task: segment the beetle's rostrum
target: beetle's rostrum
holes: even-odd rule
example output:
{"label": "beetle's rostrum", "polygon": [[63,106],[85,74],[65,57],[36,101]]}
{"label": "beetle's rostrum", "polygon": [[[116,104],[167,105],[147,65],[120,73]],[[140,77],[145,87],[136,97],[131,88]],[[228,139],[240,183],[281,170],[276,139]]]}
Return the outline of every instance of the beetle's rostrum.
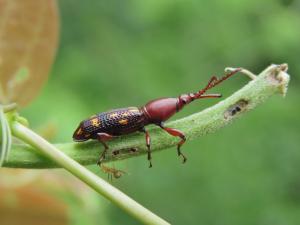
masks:
{"label": "beetle's rostrum", "polygon": [[104,150],[101,154],[97,163],[100,166],[105,157],[108,147],[106,142],[116,137],[139,131],[145,133],[146,144],[147,148],[147,157],[149,161],[149,167],[152,167],[151,158],[151,140],[148,132],[144,127],[150,124],[154,124],[160,127],[173,136],[178,137],[181,139],[177,145],[177,155],[182,157],[184,162],[186,161],[186,157],[182,153],[180,149],[185,142],[186,139],[184,133],[174,128],[165,127],[164,122],[174,115],[174,114],[193,101],[197,99],[206,98],[217,98],[221,97],[221,94],[206,94],[207,91],[240,71],[242,68],[238,68],[229,72],[219,79],[217,77],[213,76],[205,87],[196,93],[183,94],[176,98],[162,98],[150,101],[145,105],[139,108],[135,107],[121,108],[97,114],[81,122],[73,135],[73,140],[79,142],[91,139],[96,139],[104,145]]}

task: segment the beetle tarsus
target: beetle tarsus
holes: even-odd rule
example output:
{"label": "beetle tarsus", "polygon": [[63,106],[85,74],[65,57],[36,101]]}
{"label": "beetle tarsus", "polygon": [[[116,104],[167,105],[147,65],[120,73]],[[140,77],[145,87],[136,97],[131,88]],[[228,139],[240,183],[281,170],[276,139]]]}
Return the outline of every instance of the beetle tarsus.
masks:
{"label": "beetle tarsus", "polygon": [[182,163],[184,164],[187,160],[186,156],[184,154],[180,153],[180,155],[182,158]]}
{"label": "beetle tarsus", "polygon": [[149,162],[149,168],[153,167],[152,166],[151,158],[152,160],[151,154],[150,145],[148,146],[147,144],[147,150],[148,148],[147,153],[147,158]]}
{"label": "beetle tarsus", "polygon": [[184,164],[187,160],[186,156],[180,152],[179,156],[183,157],[182,158],[182,163]]}
{"label": "beetle tarsus", "polygon": [[181,146],[185,143],[186,139],[184,135],[183,136],[179,136],[183,139],[178,143],[177,148],[177,152],[179,157],[180,155],[183,159],[182,163],[185,163],[187,161],[187,157],[181,152]]}
{"label": "beetle tarsus", "polygon": [[149,162],[149,168],[152,168],[152,163],[150,159]]}

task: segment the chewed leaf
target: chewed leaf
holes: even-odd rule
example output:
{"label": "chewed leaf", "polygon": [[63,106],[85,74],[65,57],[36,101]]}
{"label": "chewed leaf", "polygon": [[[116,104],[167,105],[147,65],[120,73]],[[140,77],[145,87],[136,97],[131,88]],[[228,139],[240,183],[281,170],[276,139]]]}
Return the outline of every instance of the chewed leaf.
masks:
{"label": "chewed leaf", "polygon": [[11,102],[16,102],[20,105],[26,105],[38,94],[41,87],[46,80],[54,58],[57,46],[58,38],[58,20],[56,0],[39,1],[33,0],[20,1],[16,0],[0,0],[0,90],[0,103],[4,104]]}

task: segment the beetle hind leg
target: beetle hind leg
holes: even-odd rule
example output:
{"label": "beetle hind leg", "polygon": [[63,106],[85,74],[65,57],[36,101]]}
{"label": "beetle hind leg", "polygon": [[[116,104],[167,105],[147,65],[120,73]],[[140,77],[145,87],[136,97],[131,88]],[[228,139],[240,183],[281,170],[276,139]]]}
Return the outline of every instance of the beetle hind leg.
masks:
{"label": "beetle hind leg", "polygon": [[180,155],[183,159],[182,163],[183,162],[184,164],[187,160],[187,158],[181,151],[181,146],[186,142],[186,138],[184,134],[180,131],[176,129],[172,128],[164,127],[164,125],[163,124],[159,124],[159,126],[171,135],[177,137],[181,138],[180,142],[177,145],[177,152],[179,157]]}

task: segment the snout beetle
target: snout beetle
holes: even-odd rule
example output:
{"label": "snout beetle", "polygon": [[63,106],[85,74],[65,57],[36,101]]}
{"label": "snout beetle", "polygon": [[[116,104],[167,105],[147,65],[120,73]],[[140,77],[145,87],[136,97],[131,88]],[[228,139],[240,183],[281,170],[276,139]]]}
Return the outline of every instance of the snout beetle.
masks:
{"label": "snout beetle", "polygon": [[149,167],[152,167],[151,159],[150,138],[148,131],[145,129],[145,125],[154,124],[160,127],[173,136],[178,137],[181,139],[177,145],[177,154],[183,158],[183,164],[187,159],[180,149],[185,142],[186,138],[183,132],[173,128],[165,127],[164,122],[185,106],[197,99],[206,98],[217,98],[221,97],[221,94],[204,94],[209,90],[240,71],[241,71],[241,68],[237,68],[228,72],[222,77],[218,79],[216,76],[212,76],[207,85],[199,91],[195,93],[183,94],[176,98],[162,98],[150,101],[145,105],[139,108],[135,107],[122,108],[113,110],[95,115],[81,122],[73,135],[73,140],[79,142],[85,141],[91,139],[96,139],[104,145],[104,150],[101,154],[97,163],[100,167],[108,148],[106,142],[118,136],[132,133],[138,131],[145,133],[146,145],[148,150],[147,153],[147,157],[149,161]]}

